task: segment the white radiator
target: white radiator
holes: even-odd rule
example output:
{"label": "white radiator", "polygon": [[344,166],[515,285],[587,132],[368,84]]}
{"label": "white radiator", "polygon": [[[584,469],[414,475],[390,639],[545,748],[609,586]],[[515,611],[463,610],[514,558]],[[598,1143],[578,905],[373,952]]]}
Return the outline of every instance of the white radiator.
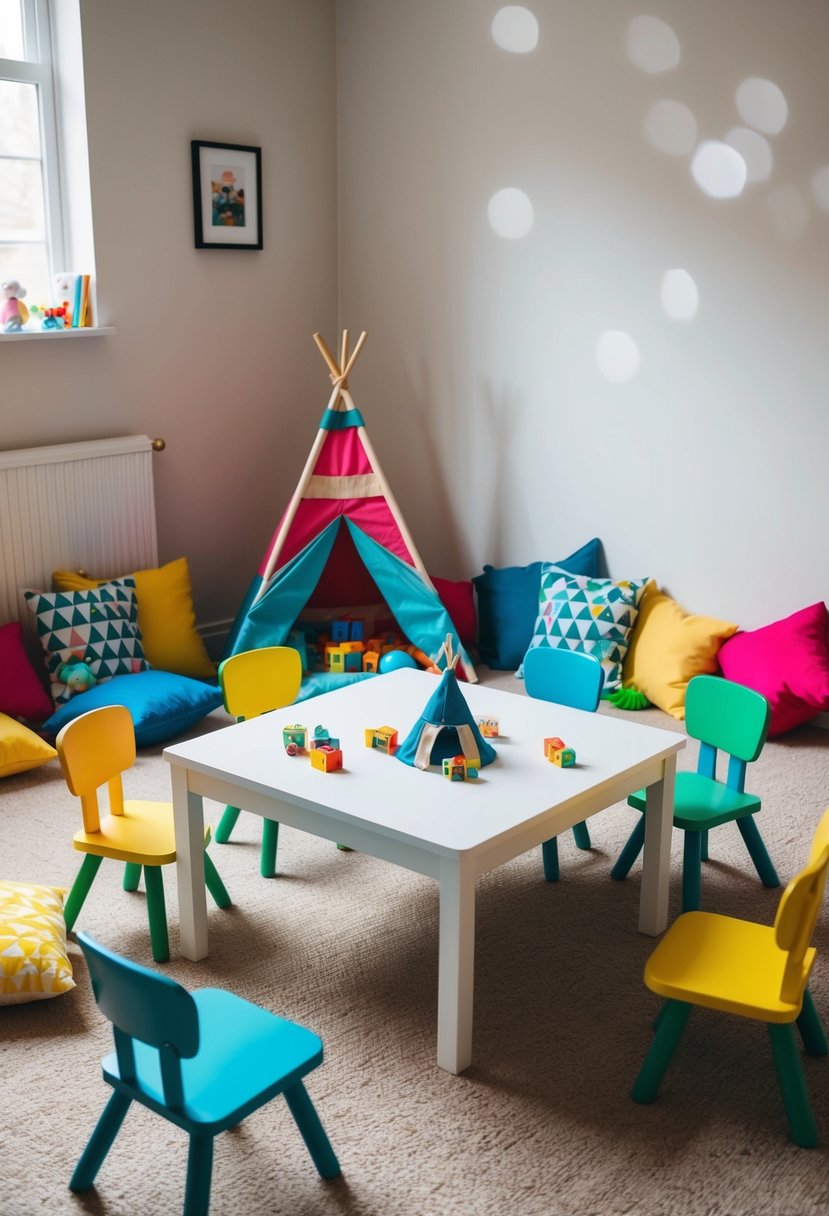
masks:
{"label": "white radiator", "polygon": [[0,452],[0,623],[28,617],[20,591],[29,588],[51,590],[51,572],[57,568],[84,570],[94,576],[115,576],[158,565],[151,440],[145,436],[124,437]]}

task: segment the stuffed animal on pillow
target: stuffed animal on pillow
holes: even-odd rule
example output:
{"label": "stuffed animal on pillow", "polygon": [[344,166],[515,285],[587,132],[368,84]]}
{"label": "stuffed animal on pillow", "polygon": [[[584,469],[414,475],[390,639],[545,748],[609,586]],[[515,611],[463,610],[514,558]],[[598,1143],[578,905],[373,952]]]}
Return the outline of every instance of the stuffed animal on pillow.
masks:
{"label": "stuffed animal on pillow", "polygon": [[57,677],[60,682],[64,683],[72,696],[93,687],[97,682],[96,678],[86,663],[81,660],[75,659],[62,665],[57,672]]}

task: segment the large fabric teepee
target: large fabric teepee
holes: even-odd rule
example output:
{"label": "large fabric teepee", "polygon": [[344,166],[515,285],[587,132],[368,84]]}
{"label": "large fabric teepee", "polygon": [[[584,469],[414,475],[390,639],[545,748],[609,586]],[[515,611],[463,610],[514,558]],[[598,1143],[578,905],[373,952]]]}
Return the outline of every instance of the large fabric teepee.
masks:
{"label": "large fabric teepee", "polygon": [[434,587],[382,471],[360,413],[348,388],[348,379],[367,336],[363,331],[349,356],[347,329],[342,336],[339,364],[319,334],[313,336],[328,368],[333,388],[305,467],[236,619],[228,646],[228,654],[285,642],[292,627],[321,582],[340,591],[342,606],[358,603],[349,587],[367,583],[378,592],[409,641],[429,656],[438,652],[447,633],[455,638],[463,673],[470,682],[476,680],[474,668]]}

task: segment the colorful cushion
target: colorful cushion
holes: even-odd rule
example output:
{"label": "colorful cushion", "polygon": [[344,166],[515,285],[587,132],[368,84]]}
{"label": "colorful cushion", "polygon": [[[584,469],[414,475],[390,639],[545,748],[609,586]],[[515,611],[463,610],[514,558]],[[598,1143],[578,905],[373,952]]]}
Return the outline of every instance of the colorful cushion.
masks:
{"label": "colorful cushion", "polygon": [[[152,667],[198,679],[215,677],[216,669],[197,630],[188,561],[183,557],[156,568],[137,571],[130,575],[135,581],[138,617],[145,657]],[[70,571],[59,570],[52,573],[53,588],[57,591],[89,590],[111,580],[89,578]]]}
{"label": "colorful cushion", "polygon": [[45,732],[57,734],[62,727],[79,715],[93,709],[115,704],[127,706],[133,719],[136,741],[138,747],[147,747],[167,741],[188,730],[223,702],[221,691],[215,684],[208,684],[169,672],[147,670],[134,675],[119,675],[80,694],[59,707],[43,726]]}
{"label": "colorful cushion", "polygon": [[466,647],[474,646],[477,640],[478,627],[472,580],[455,581],[431,576],[432,582],[456,630],[461,643]]}
{"label": "colorful cushion", "polygon": [[6,714],[0,712],[0,778],[16,774],[41,766],[57,756],[57,752],[36,733]]}
{"label": "colorful cushion", "polygon": [[622,665],[647,579],[618,581],[570,575],[557,565],[544,564],[542,568],[538,615],[530,647],[541,646],[564,646],[591,654],[600,659],[605,675],[603,695],[621,686]]}
{"label": "colorful cushion", "polygon": [[623,666],[623,683],[626,688],[636,688],[658,707],[678,719],[684,719],[686,687],[690,679],[701,674],[714,674],[717,670],[717,654],[723,642],[737,631],[737,625],[716,619],[687,613],[668,595],[651,583],[645,588]]}
{"label": "colorful cushion", "polygon": [[778,736],[809,720],[819,712],[829,709],[829,645],[827,641],[827,609],[825,603],[821,601],[759,629],[738,633],[724,644],[718,655],[719,665],[725,677],[762,693],[770,703],[771,717],[768,738]]}
{"label": "colorful cushion", "polygon": [[17,882],[0,881],[0,1005],[8,1005],[49,998],[70,990],[75,986],[67,950],[63,892],[59,889]]}
{"label": "colorful cushion", "polygon": [[99,588],[82,591],[49,593],[34,591],[23,592],[28,606],[35,615],[38,634],[43,648],[54,701],[59,704],[69,699],[75,690],[68,680],[67,667],[73,663],[84,663],[98,684],[116,675],[143,671],[146,665],[137,618],[134,579],[124,578],[105,583]]}
{"label": "colorful cushion", "polygon": [[[538,601],[542,562],[538,561],[524,567],[495,568],[486,564],[483,573],[472,580],[477,593],[478,609],[478,645],[481,662],[496,670],[513,670],[520,664],[533,636],[533,628],[538,612]],[[602,543],[596,538],[557,564],[560,568],[573,574],[596,576]]]}
{"label": "colorful cushion", "polygon": [[41,722],[53,711],[52,702],[30,662],[23,644],[21,623],[14,621],[0,627],[0,713],[34,722]]}

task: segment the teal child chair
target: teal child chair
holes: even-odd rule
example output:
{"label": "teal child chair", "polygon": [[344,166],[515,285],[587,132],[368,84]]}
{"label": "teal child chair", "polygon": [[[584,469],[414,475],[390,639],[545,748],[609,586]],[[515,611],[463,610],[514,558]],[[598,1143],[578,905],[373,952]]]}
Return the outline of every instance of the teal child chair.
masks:
{"label": "teal child chair", "polygon": [[[763,749],[771,712],[765,697],[750,689],[717,676],[701,675],[689,681],[686,696],[686,726],[688,735],[700,741],[697,772],[676,774],[674,825],[685,832],[681,910],[688,911],[700,908],[701,860],[708,860],[708,830],[735,820],[763,885],[772,888],[781,885],[753,817],[761,808],[761,799],[744,792],[746,764],[755,761]],[[628,804],[643,813],[612,869],[611,876],[617,880],[625,879],[643,846],[645,829],[645,790],[640,790],[629,797]],[[729,755],[725,783],[716,778],[718,749]]]}
{"label": "teal child chair", "polygon": [[[240,722],[292,704],[298,695],[302,680],[302,665],[299,652],[292,647],[274,646],[239,653],[223,661],[219,666],[218,673],[226,711]],[[276,860],[279,823],[264,818],[260,862],[260,872],[263,877],[273,877],[276,873]],[[240,813],[239,807],[226,806],[215,832],[215,842],[223,844],[228,841]]]}
{"label": "teal child chair", "polygon": [[[526,693],[532,697],[595,713],[600,700],[604,677],[604,671],[598,659],[586,653],[558,647],[533,647],[524,657],[524,676]],[[554,837],[542,843],[542,856],[545,878],[549,882],[558,881],[560,874],[557,841]],[[573,831],[577,847],[585,851],[591,849],[591,841],[586,821],[574,824]]]}
{"label": "teal child chair", "polygon": [[131,1103],[136,1101],[186,1131],[190,1137],[183,1216],[205,1216],[209,1208],[214,1137],[242,1120],[276,1096],[283,1094],[320,1175],[328,1179],[339,1176],[340,1166],[302,1079],[322,1062],[323,1046],[316,1034],[224,990],[207,988],[190,992],[173,980],[120,957],[80,931],[76,937],[86,958],[95,998],[103,1014],[113,1023],[115,1050],[102,1061],[104,1079],[114,1090],[71,1177],[70,1190],[83,1191],[91,1187],[119,1131]]}

